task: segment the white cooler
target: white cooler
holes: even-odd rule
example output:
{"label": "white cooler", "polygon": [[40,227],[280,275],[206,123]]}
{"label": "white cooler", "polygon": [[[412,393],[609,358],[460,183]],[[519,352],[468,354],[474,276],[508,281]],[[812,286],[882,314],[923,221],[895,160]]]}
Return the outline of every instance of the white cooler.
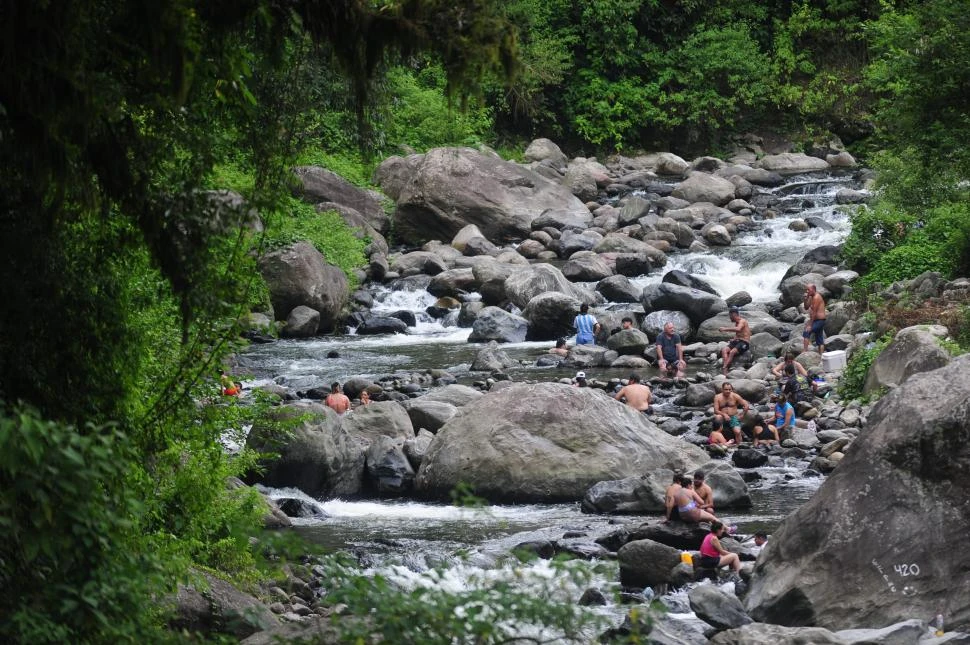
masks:
{"label": "white cooler", "polygon": [[826,351],[821,355],[822,361],[822,367],[825,372],[833,372],[840,371],[846,367],[846,352],[843,350]]}

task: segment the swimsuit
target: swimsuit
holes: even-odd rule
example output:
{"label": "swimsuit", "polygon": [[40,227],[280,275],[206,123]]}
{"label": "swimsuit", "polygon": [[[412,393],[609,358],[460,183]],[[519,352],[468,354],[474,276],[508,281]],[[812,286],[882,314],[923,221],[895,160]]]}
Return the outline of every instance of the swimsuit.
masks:
{"label": "swimsuit", "polygon": [[694,500],[692,500],[685,506],[678,507],[679,513],[686,513],[692,510],[696,509],[696,504]]}
{"label": "swimsuit", "polygon": [[749,342],[739,339],[734,339],[729,342],[728,347],[733,349],[737,347],[737,352],[739,355],[747,352],[750,346]]}
{"label": "swimsuit", "polygon": [[728,424],[729,428],[741,427],[741,423],[740,419],[735,415],[729,416]]}

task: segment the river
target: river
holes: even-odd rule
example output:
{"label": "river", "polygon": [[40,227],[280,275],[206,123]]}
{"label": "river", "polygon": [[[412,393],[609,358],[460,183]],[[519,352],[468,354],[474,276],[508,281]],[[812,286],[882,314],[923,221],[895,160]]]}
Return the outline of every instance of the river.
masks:
{"label": "river", "polygon": [[[521,542],[560,537],[566,532],[603,532],[615,518],[582,514],[578,504],[493,506],[472,509],[404,500],[312,500],[297,490],[267,490],[273,497],[301,497],[327,515],[326,519],[296,520],[299,530],[312,541],[332,549],[352,549],[366,574],[380,573],[405,589],[418,585],[426,572],[435,567],[456,590],[473,584],[481,577],[507,576],[521,586],[530,584],[521,567],[509,567],[502,556]],[[480,346],[466,342],[471,329],[455,327],[454,320],[434,321],[423,311],[437,299],[424,291],[400,290],[374,286],[374,312],[413,311],[419,322],[407,335],[367,336],[344,335],[304,340],[282,340],[268,345],[252,345],[241,355],[242,365],[254,375],[246,387],[273,381],[293,390],[320,387],[355,376],[373,379],[391,374],[406,374],[431,368],[447,369],[461,382],[470,383],[483,377],[468,370]],[[732,246],[705,253],[671,253],[665,270],[633,279],[639,287],[660,281],[666,271],[677,268],[705,279],[725,297],[745,289],[756,303],[777,300],[780,278],[806,251],[821,245],[841,243],[849,231],[849,219],[834,206],[834,195],[842,187],[859,188],[851,174],[815,174],[790,177],[782,187],[760,191],[779,198],[773,208],[779,216],[761,222],[760,229],[740,235]],[[754,507],[742,515],[726,514],[742,533],[774,529],[783,518],[812,495],[823,480],[801,475],[808,463],[774,458],[749,483]],[[523,364],[508,371],[513,380],[548,380],[573,374],[554,368],[539,368],[533,363],[551,344],[545,342],[504,345],[503,349]],[[828,226],[798,233],[788,228],[794,218],[820,217]],[[615,568],[606,567],[592,583],[605,590],[616,588]],[[671,611],[689,620],[682,593],[664,596]],[[540,559],[526,568],[540,580],[548,580],[548,563]],[[679,412],[658,392],[662,413]],[[603,610],[618,620],[623,608],[613,605]],[[634,522],[641,518],[626,518],[619,521]],[[334,350],[340,357],[326,358]]]}

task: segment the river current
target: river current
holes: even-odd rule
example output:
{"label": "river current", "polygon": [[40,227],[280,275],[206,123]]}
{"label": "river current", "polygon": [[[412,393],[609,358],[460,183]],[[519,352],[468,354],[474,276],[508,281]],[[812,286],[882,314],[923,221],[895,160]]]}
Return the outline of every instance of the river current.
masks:
{"label": "river current", "polygon": [[[422,583],[427,572],[435,568],[437,584],[460,590],[483,579],[505,576],[526,588],[532,579],[545,584],[552,574],[549,563],[540,559],[525,566],[510,567],[503,558],[516,544],[561,537],[564,532],[601,532],[613,522],[635,523],[648,518],[595,516],[581,513],[578,504],[461,507],[404,500],[314,500],[297,490],[267,489],[271,497],[297,497],[315,505],[327,519],[296,519],[297,529],[310,540],[328,548],[352,550],[365,573],[380,573],[406,590]],[[242,366],[254,375],[245,387],[274,382],[295,390],[323,386],[352,377],[374,378],[434,368],[447,369],[461,382],[470,383],[483,377],[468,370],[480,345],[466,342],[471,329],[456,327],[454,319],[432,320],[424,310],[437,299],[425,291],[393,290],[381,285],[373,288],[374,313],[411,310],[419,322],[406,335],[356,336],[351,329],[344,335],[252,345],[240,355]],[[704,279],[724,297],[744,289],[756,303],[776,300],[782,275],[812,247],[841,243],[849,232],[849,219],[834,203],[835,193],[842,188],[860,188],[853,176],[826,173],[794,176],[775,189],[759,189],[779,198],[776,218],[761,221],[759,229],[739,235],[731,246],[704,253],[671,253],[663,270],[631,280],[640,287],[659,281],[668,270],[679,269]],[[791,511],[810,498],[822,481],[819,477],[803,477],[807,463],[773,459],[749,485],[754,506],[742,514],[724,513],[742,534],[762,530],[770,533]],[[526,342],[501,347],[522,364],[507,371],[513,380],[550,380],[573,374],[557,368],[537,367],[534,362],[551,344]],[[673,615],[691,620],[683,592],[663,597]],[[616,567],[609,563],[593,580],[604,591],[616,588]],[[822,219],[827,225],[799,233],[788,229],[791,221],[811,216]],[[584,589],[564,590],[565,602],[575,602]],[[625,610],[618,605],[601,609],[619,620]],[[602,377],[625,376],[627,370],[602,370]],[[660,397],[660,410],[672,407]],[[335,349],[339,358],[326,358]]]}

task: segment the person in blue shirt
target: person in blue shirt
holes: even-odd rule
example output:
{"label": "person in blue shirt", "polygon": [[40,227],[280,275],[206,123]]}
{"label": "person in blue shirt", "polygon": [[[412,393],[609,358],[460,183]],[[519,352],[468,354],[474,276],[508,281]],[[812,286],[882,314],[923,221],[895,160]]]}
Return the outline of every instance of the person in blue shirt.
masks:
{"label": "person in blue shirt", "polygon": [[599,333],[601,326],[592,315],[588,314],[589,308],[589,304],[582,304],[580,310],[580,314],[575,317],[574,324],[577,333],[576,340],[577,345],[592,345],[595,341],[595,336]]}
{"label": "person in blue shirt", "polygon": [[[761,444],[769,444],[773,442],[780,442],[782,436],[788,437],[795,426],[796,419],[794,407],[788,402],[785,394],[779,394],[774,410],[774,416],[772,420],[754,428],[754,446],[757,447]],[[769,439],[762,438],[766,426],[770,432],[773,438]]]}

